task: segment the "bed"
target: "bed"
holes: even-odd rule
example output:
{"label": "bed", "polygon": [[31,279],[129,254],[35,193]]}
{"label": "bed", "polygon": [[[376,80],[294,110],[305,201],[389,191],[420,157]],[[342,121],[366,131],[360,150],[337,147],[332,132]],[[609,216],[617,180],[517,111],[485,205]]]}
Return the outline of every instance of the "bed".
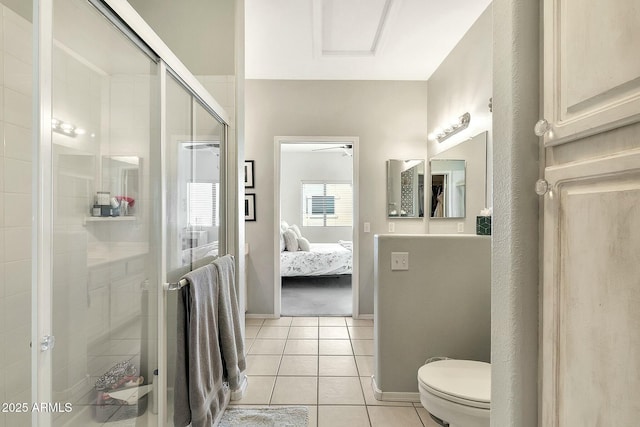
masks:
{"label": "bed", "polygon": [[282,277],[315,276],[342,275],[347,275],[352,274],[353,259],[351,242],[341,241],[337,243],[310,243],[309,251],[281,251],[281,257],[280,268]]}

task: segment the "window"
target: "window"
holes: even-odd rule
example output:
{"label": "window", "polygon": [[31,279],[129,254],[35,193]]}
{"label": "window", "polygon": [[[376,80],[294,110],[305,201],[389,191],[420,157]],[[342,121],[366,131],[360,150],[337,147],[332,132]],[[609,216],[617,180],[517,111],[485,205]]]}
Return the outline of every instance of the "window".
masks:
{"label": "window", "polygon": [[215,227],[219,226],[219,183],[197,182],[187,182],[188,200],[189,227],[201,226],[202,227]]}
{"label": "window", "polygon": [[353,206],[352,185],[348,182],[302,182],[302,209],[303,215],[302,226],[317,226],[321,227],[336,226],[352,226],[352,204]]}

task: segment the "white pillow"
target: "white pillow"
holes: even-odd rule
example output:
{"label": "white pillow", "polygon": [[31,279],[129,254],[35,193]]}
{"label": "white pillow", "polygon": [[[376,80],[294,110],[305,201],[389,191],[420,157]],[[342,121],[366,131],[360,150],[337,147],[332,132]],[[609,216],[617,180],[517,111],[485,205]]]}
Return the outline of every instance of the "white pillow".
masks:
{"label": "white pillow", "polygon": [[302,236],[301,232],[298,226],[294,224],[289,227],[289,229],[294,231],[298,239],[302,237]]}
{"label": "white pillow", "polygon": [[283,236],[285,241],[286,250],[291,252],[299,250],[298,249],[298,241],[295,232],[290,229],[285,232]]}
{"label": "white pillow", "polygon": [[301,251],[310,251],[310,243],[306,238],[302,237],[300,239],[299,237],[297,241],[298,243],[300,252]]}
{"label": "white pillow", "polygon": [[280,236],[280,251],[282,252],[286,249],[286,245],[283,233],[281,231]]}
{"label": "white pillow", "polygon": [[282,220],[280,224],[281,232],[283,233],[289,228],[289,224],[286,221]]}

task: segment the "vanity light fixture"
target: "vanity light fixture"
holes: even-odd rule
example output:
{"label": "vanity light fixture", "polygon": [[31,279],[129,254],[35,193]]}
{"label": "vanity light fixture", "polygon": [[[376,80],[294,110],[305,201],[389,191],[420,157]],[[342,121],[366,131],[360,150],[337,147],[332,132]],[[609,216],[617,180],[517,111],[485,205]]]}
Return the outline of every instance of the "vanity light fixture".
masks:
{"label": "vanity light fixture", "polygon": [[59,120],[60,119],[53,118],[51,121],[51,126],[53,131],[58,133],[72,137],[76,137],[78,135],[84,135],[86,132],[86,130],[78,127],[70,123]]}
{"label": "vanity light fixture", "polygon": [[467,112],[462,115],[456,120],[453,121],[442,128],[438,128],[433,131],[428,137],[430,140],[435,141],[442,142],[448,138],[465,129],[469,126],[470,120],[470,114]]}

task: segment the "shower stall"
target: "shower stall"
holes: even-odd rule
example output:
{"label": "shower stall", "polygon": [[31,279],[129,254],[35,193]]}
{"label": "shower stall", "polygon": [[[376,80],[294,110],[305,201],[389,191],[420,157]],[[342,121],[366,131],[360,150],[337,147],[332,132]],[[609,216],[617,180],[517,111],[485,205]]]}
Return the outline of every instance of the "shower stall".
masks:
{"label": "shower stall", "polygon": [[229,117],[225,111],[124,0],[0,0],[1,15],[0,32],[0,128],[3,138],[0,148],[0,365],[0,426],[92,426],[119,421],[118,425],[172,425],[172,390],[175,353],[175,294],[166,290],[166,284],[176,280],[204,256],[237,252],[238,244],[227,226],[237,214],[237,174],[228,133]]}

